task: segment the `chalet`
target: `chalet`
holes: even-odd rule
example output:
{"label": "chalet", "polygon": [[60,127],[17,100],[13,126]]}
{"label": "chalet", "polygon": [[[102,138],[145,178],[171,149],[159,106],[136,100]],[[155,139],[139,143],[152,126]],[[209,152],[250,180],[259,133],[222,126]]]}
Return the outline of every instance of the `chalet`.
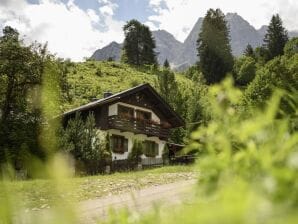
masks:
{"label": "chalet", "polygon": [[143,84],[116,94],[113,94],[109,92],[104,93],[104,98],[94,101],[90,103],[71,110],[63,114],[64,122],[75,116],[76,112],[80,112],[82,117],[86,116],[91,112],[94,114],[96,122],[96,126],[101,130],[107,131],[110,136],[111,142],[112,160],[122,160],[127,159],[128,155],[132,148],[134,140],[138,140],[143,142],[144,150],[143,161],[145,162],[147,158],[153,158],[157,161],[155,162],[162,161],[162,152],[169,136],[170,130],[184,125],[184,121],[154,89],[148,84]]}

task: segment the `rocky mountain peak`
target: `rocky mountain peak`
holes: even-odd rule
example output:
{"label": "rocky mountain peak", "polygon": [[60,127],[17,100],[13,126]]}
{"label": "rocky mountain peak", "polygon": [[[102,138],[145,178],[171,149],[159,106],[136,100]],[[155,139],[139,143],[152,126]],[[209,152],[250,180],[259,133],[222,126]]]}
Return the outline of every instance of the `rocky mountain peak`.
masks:
{"label": "rocky mountain peak", "polygon": [[[165,30],[161,30],[153,31],[152,33],[156,42],[156,51],[159,63],[162,65],[167,58],[173,68],[184,69],[192,65],[199,60],[197,54],[197,39],[203,23],[203,18],[198,18],[198,19],[191,31],[183,43],[175,39],[173,35]],[[264,36],[267,30],[267,26],[262,26],[258,31],[237,13],[227,13],[225,17],[230,31],[231,46],[233,55],[238,56],[242,54],[248,43],[253,47],[261,46],[263,43]],[[91,58],[98,60],[107,60],[110,56],[115,60],[120,60],[122,44],[112,42],[105,47],[94,52]],[[289,32],[290,37],[298,36],[298,32]]]}

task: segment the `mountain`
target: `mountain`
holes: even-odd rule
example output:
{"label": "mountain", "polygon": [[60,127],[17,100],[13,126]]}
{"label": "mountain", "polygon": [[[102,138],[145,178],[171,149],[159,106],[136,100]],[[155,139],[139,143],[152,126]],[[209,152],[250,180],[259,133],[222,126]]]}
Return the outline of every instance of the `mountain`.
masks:
{"label": "mountain", "polygon": [[[191,31],[183,43],[179,42],[172,34],[164,30],[153,31],[152,33],[156,42],[156,50],[159,64],[163,64],[166,58],[170,63],[172,68],[179,70],[184,70],[198,61],[197,52],[197,39],[202,26],[203,18],[199,18]],[[267,30],[267,26],[263,26],[257,30],[244,19],[236,13],[227,13],[225,18],[230,29],[230,36],[232,52],[234,56],[240,56],[243,52],[248,44],[255,48],[262,45],[265,34]],[[96,51],[91,58],[98,60],[107,60],[110,56],[116,60],[120,60],[121,46],[123,45],[113,42],[112,43],[103,48]],[[292,37],[298,36],[298,31],[289,32],[289,36]]]}
{"label": "mountain", "polygon": [[291,31],[288,33],[290,38],[297,37],[298,37],[298,30],[294,31]]}
{"label": "mountain", "polygon": [[164,30],[160,30],[156,31],[152,32],[154,38],[156,42],[156,50],[158,62],[162,65],[166,59],[171,62],[175,61],[175,59],[176,55],[180,53],[183,46],[183,43],[182,43],[177,40],[176,40],[174,36],[168,32]]}
{"label": "mountain", "polygon": [[[268,26],[264,25],[258,30],[258,33],[263,37],[264,37],[267,31]],[[288,34],[289,38],[298,37],[298,30],[294,31],[288,31]]]}
{"label": "mountain", "polygon": [[258,46],[261,46],[263,42],[263,35],[259,35],[261,34],[252,26],[245,20],[242,17],[235,13],[228,13],[226,16],[226,20],[230,29],[231,46],[233,55],[238,56],[239,56],[244,53],[243,52],[248,44],[249,44],[254,48]]}
{"label": "mountain", "polygon": [[260,36],[262,36],[264,38],[267,31],[268,26],[264,25],[258,30],[257,30]]}
{"label": "mountain", "polygon": [[101,49],[96,50],[91,57],[91,59],[93,59],[97,61],[102,61],[110,59],[112,59],[115,61],[119,61],[120,59],[121,54],[122,44],[120,44],[116,42],[111,42],[110,44]]}
{"label": "mountain", "polygon": [[[248,44],[250,44],[254,47],[261,46],[263,37],[258,32],[258,31],[239,15],[235,13],[228,13],[226,16],[226,20],[228,25],[230,29],[230,33],[231,45],[233,55],[238,56],[242,54]],[[183,47],[181,53],[177,55],[173,64],[175,64],[177,69],[180,70],[180,67],[184,68],[186,64],[192,65],[198,60],[197,53],[197,41],[203,22],[203,18],[199,18],[192,30],[184,42]]]}
{"label": "mountain", "polygon": [[203,18],[199,18],[188,36],[184,41],[182,49],[180,53],[176,54],[175,60],[172,63],[176,65],[175,67],[178,68],[178,67],[183,68],[188,67],[194,64],[198,60],[197,57],[197,42],[198,36],[202,26],[203,20]]}
{"label": "mountain", "polygon": [[[167,58],[170,61],[174,61],[175,56],[181,49],[183,45],[182,43],[175,39],[173,35],[164,30],[160,30],[156,31],[152,32],[154,38],[156,42],[156,50],[158,61],[158,62],[162,64]],[[101,49],[96,50],[91,57],[91,59],[93,59],[97,61],[102,61],[107,60],[111,58],[115,61],[119,61],[121,53],[122,45],[115,42],[111,42],[110,44]]]}

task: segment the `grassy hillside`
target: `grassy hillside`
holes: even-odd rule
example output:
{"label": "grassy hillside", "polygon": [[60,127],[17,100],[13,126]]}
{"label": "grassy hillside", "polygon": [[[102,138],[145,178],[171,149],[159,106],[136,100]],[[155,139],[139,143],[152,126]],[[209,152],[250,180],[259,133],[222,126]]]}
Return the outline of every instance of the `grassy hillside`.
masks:
{"label": "grassy hillside", "polygon": [[[106,62],[88,61],[86,62],[72,64],[68,69],[68,73],[67,77],[69,85],[69,93],[71,100],[63,105],[63,110],[67,110],[74,107],[90,102],[92,98],[102,98],[103,92],[112,90],[113,94],[144,83],[148,83],[156,88],[156,72],[149,68],[138,68],[127,65],[114,62]],[[191,80],[181,75],[177,74],[176,77],[180,87],[185,90],[191,89],[193,85]]]}

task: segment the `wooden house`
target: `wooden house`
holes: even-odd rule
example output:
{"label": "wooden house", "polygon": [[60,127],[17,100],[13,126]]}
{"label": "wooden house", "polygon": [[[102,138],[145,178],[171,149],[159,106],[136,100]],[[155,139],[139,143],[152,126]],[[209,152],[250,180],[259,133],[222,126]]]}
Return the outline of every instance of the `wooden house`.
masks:
{"label": "wooden house", "polygon": [[112,160],[122,160],[127,159],[128,155],[132,148],[134,140],[138,140],[143,142],[144,153],[142,156],[143,164],[148,163],[148,159],[154,159],[156,163],[162,162],[162,152],[170,134],[170,130],[184,125],[184,121],[158,93],[148,84],[143,84],[116,94],[105,92],[103,98],[71,110],[63,114],[64,123],[75,116],[76,112],[80,112],[82,117],[86,116],[91,112],[94,114],[97,128],[108,132],[110,137],[112,156]]}

